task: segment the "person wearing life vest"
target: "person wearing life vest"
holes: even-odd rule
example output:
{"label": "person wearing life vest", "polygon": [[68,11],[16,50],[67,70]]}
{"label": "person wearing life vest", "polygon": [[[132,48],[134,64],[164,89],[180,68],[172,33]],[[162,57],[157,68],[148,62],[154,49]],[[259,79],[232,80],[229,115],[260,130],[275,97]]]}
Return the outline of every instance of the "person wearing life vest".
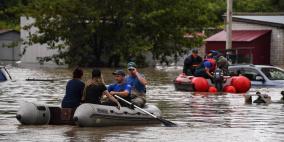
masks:
{"label": "person wearing life vest", "polygon": [[188,75],[193,75],[196,69],[200,64],[202,62],[202,58],[198,55],[198,51],[197,49],[193,49],[192,52],[193,53],[184,60],[183,72],[184,74],[190,76]]}
{"label": "person wearing life vest", "polygon": [[226,57],[223,56],[222,53],[219,52],[214,50],[210,50],[209,53],[209,55],[210,53],[212,57],[216,60],[217,68],[220,68],[222,71],[224,75],[229,75],[229,69],[228,71],[229,63],[229,62]]}
{"label": "person wearing life vest", "polygon": [[212,79],[214,78],[213,75],[214,71],[215,73],[216,67],[216,62],[214,58],[213,59],[211,55],[210,55],[205,59],[204,60],[198,67],[197,67],[195,71],[194,76],[199,77],[203,77],[207,79]]}

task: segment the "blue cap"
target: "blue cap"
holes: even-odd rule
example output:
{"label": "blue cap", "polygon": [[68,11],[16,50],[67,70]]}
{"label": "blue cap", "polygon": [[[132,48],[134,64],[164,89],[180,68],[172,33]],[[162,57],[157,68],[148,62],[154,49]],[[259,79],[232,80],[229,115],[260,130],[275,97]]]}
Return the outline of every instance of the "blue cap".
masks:
{"label": "blue cap", "polygon": [[117,70],[111,74],[115,75],[118,75],[125,76],[125,72],[123,70],[119,69]]}
{"label": "blue cap", "polygon": [[215,50],[209,50],[209,53],[212,53],[213,55],[214,56],[218,54],[219,54],[219,52]]}

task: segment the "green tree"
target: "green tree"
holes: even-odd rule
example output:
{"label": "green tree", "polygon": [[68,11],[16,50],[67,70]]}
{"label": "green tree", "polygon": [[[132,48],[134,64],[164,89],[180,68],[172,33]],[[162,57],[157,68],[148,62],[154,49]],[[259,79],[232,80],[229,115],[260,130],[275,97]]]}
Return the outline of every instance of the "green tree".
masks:
{"label": "green tree", "polygon": [[[43,0],[39,1],[33,0],[27,8],[26,15],[35,18],[36,22],[32,25],[26,27],[26,29],[30,28],[34,26],[38,28],[38,33],[30,36],[29,44],[40,43],[46,43],[51,49],[59,49],[60,54],[52,57],[57,62],[63,58],[65,62],[70,65],[96,66],[104,64],[100,61],[105,55],[122,56],[126,57],[130,55],[138,56],[149,51],[153,53],[155,58],[159,58],[163,55],[180,55],[186,52],[188,48],[199,46],[203,42],[202,37],[196,36],[195,33],[202,31],[204,27],[211,27],[215,25],[219,18],[215,13],[216,5],[212,2],[205,0],[140,0],[136,1],[126,0],[103,0],[54,0],[56,1]],[[190,33],[194,36],[190,40],[183,37],[186,33]]]}
{"label": "green tree", "polygon": [[234,11],[239,12],[280,12],[284,10],[284,1],[282,0],[234,0],[233,7]]}
{"label": "green tree", "polygon": [[0,29],[14,29],[19,31],[20,29],[19,22],[20,24],[20,17],[23,11],[23,7],[29,3],[29,0],[1,0],[0,3]]}

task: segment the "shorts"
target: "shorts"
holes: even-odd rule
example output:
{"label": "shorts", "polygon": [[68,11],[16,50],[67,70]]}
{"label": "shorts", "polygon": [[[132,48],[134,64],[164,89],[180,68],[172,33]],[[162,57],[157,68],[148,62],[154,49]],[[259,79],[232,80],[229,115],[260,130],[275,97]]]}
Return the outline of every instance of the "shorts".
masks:
{"label": "shorts", "polygon": [[144,107],[146,103],[146,101],[145,97],[137,96],[138,97],[133,97],[135,98],[131,99],[131,102],[135,105],[139,107]]}

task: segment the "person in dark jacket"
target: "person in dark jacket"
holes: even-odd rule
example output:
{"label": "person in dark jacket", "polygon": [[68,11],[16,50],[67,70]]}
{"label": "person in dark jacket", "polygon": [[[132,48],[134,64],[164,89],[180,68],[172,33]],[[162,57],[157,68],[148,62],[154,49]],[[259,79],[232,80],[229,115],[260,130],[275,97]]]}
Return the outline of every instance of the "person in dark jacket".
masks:
{"label": "person in dark jacket", "polygon": [[202,58],[198,55],[198,51],[197,49],[193,49],[192,52],[193,53],[184,60],[183,73],[189,76],[190,75],[194,75],[194,73],[196,69],[200,64],[202,62]]}
{"label": "person in dark jacket", "polygon": [[73,72],[73,79],[69,80],[67,83],[66,88],[66,92],[61,104],[62,108],[75,108],[79,106],[80,104],[81,99],[83,94],[83,91],[85,86],[84,82],[81,81],[81,79],[83,75],[83,70],[79,68],[76,68]]}

